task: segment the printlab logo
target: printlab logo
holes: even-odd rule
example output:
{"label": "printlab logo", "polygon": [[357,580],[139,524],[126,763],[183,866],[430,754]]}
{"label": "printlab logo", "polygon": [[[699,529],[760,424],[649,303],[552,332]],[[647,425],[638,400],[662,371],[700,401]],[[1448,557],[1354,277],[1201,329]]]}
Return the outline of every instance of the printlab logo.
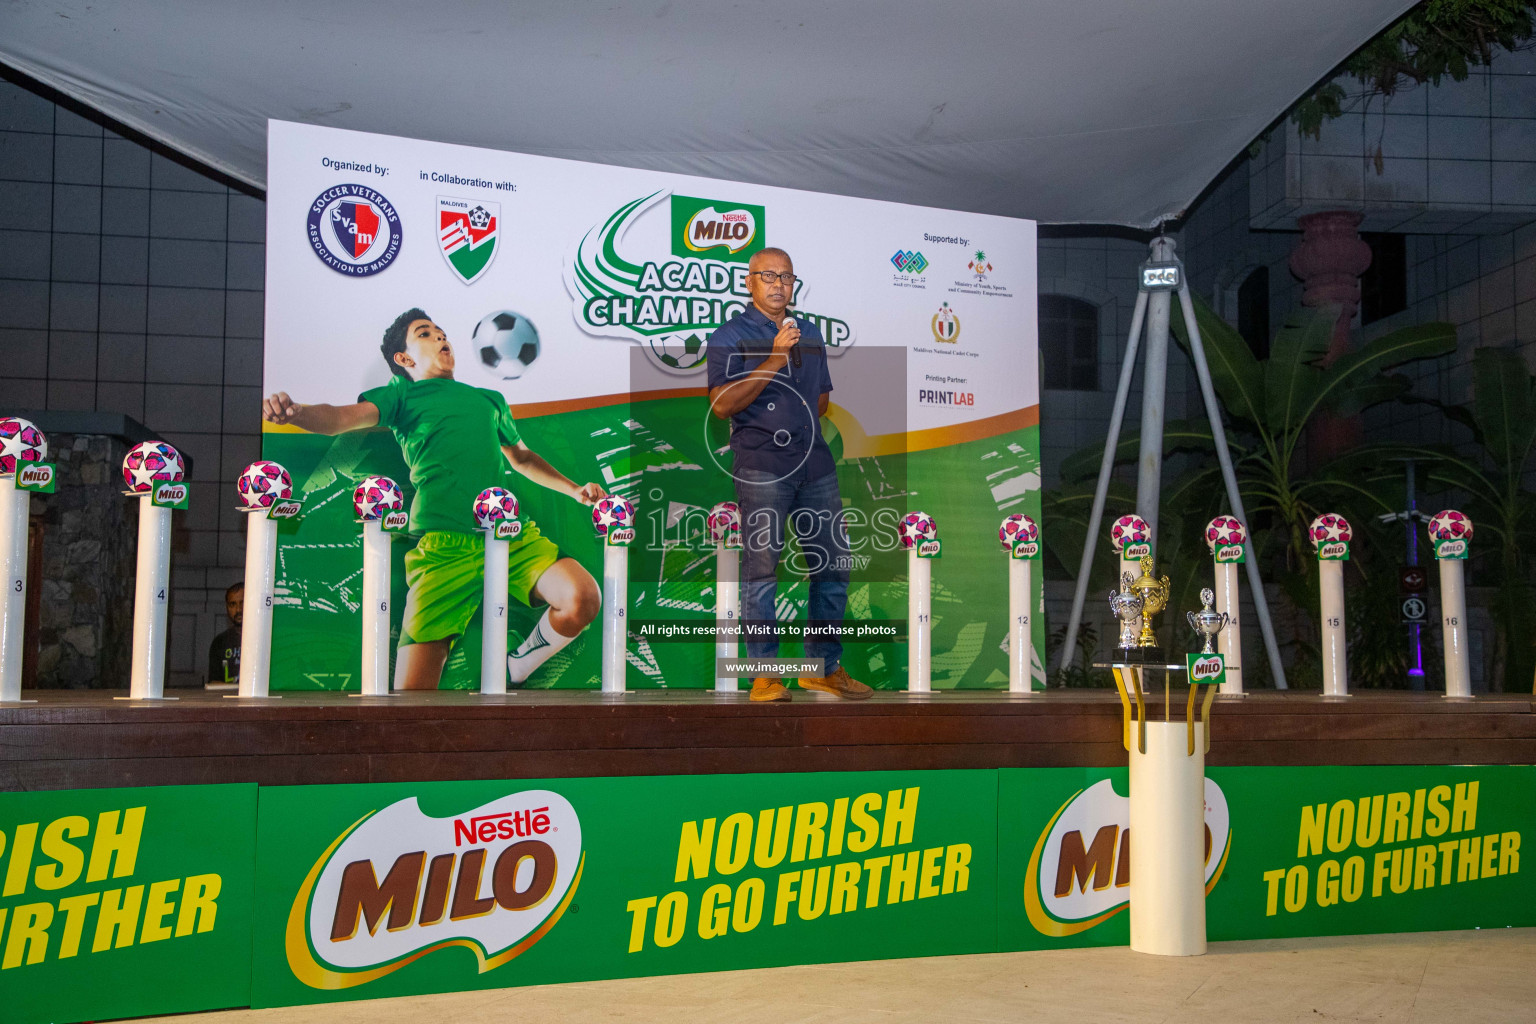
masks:
{"label": "printlab logo", "polygon": [[968,269],[974,274],[978,283],[985,282],[987,276],[994,268],[988,260],[984,251],[978,250],[967,264]]}
{"label": "printlab logo", "polygon": [[[1039,836],[1029,860],[1023,896],[1029,920],[1041,934],[1061,938],[1087,931],[1129,906],[1130,860],[1129,798],[1118,795],[1107,778],[1074,795],[1060,808]],[[1228,806],[1220,787],[1208,777],[1204,781],[1206,862],[1204,874],[1207,894],[1216,886],[1229,853],[1230,823]]]}
{"label": "printlab logo", "polygon": [[726,262],[747,262],[753,254],[763,248],[765,209],[759,205],[730,203],[714,200],[672,195],[671,210],[673,230],[673,255],[681,257],[704,255]]}
{"label": "printlab logo", "polygon": [[947,343],[957,343],[960,332],[960,320],[946,301],[931,319],[931,330],[936,341]]}
{"label": "printlab logo", "polygon": [[466,284],[471,284],[487,271],[498,249],[500,203],[440,196],[437,200],[437,212],[439,247],[451,270]]}
{"label": "printlab logo", "polygon": [[899,272],[906,274],[921,275],[930,264],[921,252],[898,250],[891,258],[891,262]]}
{"label": "printlab logo", "polygon": [[352,276],[368,276],[386,269],[398,255],[402,240],[401,221],[393,205],[376,190],[356,184],[343,184],[325,190],[310,205],[307,220],[308,238],[317,256],[328,266],[340,273]]}
{"label": "printlab logo", "polygon": [[535,944],[551,930],[570,905],[584,866],[581,825],[573,807],[563,796],[550,791],[532,790],[504,796],[461,814],[438,819],[423,812],[414,796],[365,816],[340,834],[311,867],[289,911],[285,935],[286,958],[296,978],[313,988],[329,990],[352,988],[380,978],[440,949],[458,945],[473,951],[481,974],[505,964]]}

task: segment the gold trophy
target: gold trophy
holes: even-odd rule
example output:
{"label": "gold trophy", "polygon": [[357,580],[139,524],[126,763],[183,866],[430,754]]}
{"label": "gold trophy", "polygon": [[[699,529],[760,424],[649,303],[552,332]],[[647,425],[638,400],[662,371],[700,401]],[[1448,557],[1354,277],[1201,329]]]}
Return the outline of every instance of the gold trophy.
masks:
{"label": "gold trophy", "polygon": [[1141,559],[1141,575],[1131,583],[1130,589],[1142,597],[1142,626],[1137,642],[1137,647],[1146,652],[1157,651],[1158,645],[1152,627],[1152,617],[1164,610],[1170,596],[1171,584],[1168,576],[1154,577],[1154,558],[1149,554]]}

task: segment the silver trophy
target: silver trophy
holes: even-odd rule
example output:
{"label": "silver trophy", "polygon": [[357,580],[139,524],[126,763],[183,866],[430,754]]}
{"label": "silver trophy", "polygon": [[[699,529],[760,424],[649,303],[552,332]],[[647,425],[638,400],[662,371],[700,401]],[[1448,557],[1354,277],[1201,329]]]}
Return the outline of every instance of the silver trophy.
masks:
{"label": "silver trophy", "polygon": [[1214,592],[1209,588],[1204,588],[1200,595],[1203,607],[1199,612],[1187,612],[1187,620],[1194,631],[1203,638],[1202,657],[1216,654],[1214,643],[1216,636],[1228,625],[1230,618],[1228,613],[1214,611]]}
{"label": "silver trophy", "polygon": [[1119,650],[1129,650],[1137,648],[1139,631],[1136,624],[1140,618],[1143,605],[1142,596],[1132,589],[1132,577],[1129,572],[1122,575],[1120,591],[1110,591],[1108,598],[1112,613],[1120,621],[1120,634],[1118,646]]}

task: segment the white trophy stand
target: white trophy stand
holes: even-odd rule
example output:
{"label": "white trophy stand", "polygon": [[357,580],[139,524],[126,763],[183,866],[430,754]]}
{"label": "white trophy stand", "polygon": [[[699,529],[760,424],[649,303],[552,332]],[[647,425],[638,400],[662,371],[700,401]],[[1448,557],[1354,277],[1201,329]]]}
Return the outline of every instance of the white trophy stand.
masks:
{"label": "white trophy stand", "polygon": [[[716,548],[716,619],[718,623],[738,624],[740,620],[740,551],[721,541]],[[716,659],[734,659],[738,657],[739,643],[735,637],[721,637],[716,640]],[[721,675],[716,678],[715,688],[717,692],[737,692],[739,688],[739,678]]]}
{"label": "white trophy stand", "polygon": [[903,541],[908,542],[909,572],[909,599],[908,622],[909,643],[908,662],[908,691],[914,693],[931,693],[931,601],[932,597],[931,558],[920,555],[922,545],[936,543],[932,536],[936,531],[931,518],[922,513],[915,513],[928,521],[929,527],[927,540],[920,529],[915,531],[916,536],[904,536]]}
{"label": "white trophy stand", "polygon": [[1037,524],[1028,516],[1016,514],[1004,520],[999,533],[1009,564],[1009,692],[1014,693],[1030,693],[1033,689],[1033,639],[1032,628],[1033,610],[1032,563],[1039,553],[1039,534]]}
{"label": "white trophy stand", "polygon": [[1169,956],[1192,956],[1206,953],[1204,809],[1204,751],[1205,723],[1145,722],[1144,751],[1133,745],[1129,756],[1129,826],[1135,841],[1130,844],[1130,946],[1137,952]]}
{"label": "white trophy stand", "polygon": [[[1347,544],[1350,538],[1350,527],[1341,517],[1324,515],[1313,521],[1311,535],[1316,543],[1319,557],[1320,611],[1320,649],[1322,664],[1324,697],[1348,697],[1347,646],[1347,627],[1344,604],[1343,559],[1322,557],[1328,547],[1341,542]],[[1330,517],[1343,526],[1341,536],[1337,525],[1333,531],[1337,536],[1320,539],[1320,531],[1327,530],[1321,523]]]}
{"label": "white trophy stand", "polygon": [[[5,589],[0,598],[0,705],[22,703],[21,692],[23,662],[30,494],[17,486],[15,475],[0,476],[0,583]],[[45,437],[38,431],[38,461],[45,460],[47,452]],[[30,422],[12,419],[10,423],[37,429]],[[26,463],[18,461],[16,470],[20,472]]]}
{"label": "white trophy stand", "polygon": [[383,531],[381,520],[376,518],[362,521],[363,578],[361,611],[362,646],[361,651],[360,696],[390,696],[389,659],[391,570],[390,535]]}
{"label": "white trophy stand", "polygon": [[169,546],[172,509],[153,504],[152,492],[138,495],[140,507],[131,656],[130,700],[175,700],[164,696],[164,683],[169,574]]}
{"label": "white trophy stand", "polygon": [[[1246,527],[1232,516],[1220,516],[1207,525],[1207,542],[1214,557],[1215,611],[1228,615],[1227,623],[1217,636],[1216,646],[1225,663],[1225,681],[1220,685],[1219,692],[1224,696],[1244,696],[1241,663],[1241,638],[1239,622],[1240,602],[1238,562],[1221,560],[1222,549],[1235,546],[1247,547]],[[1219,532],[1223,535],[1222,539],[1212,539],[1212,534]]]}
{"label": "white trophy stand", "polygon": [[[1470,677],[1470,657],[1467,640],[1467,616],[1464,575],[1464,563],[1472,534],[1472,524],[1464,515],[1451,511],[1444,511],[1431,518],[1429,529],[1439,569],[1444,658],[1445,697],[1467,698],[1472,696]],[[1443,524],[1453,517],[1464,526],[1464,534],[1456,538]]]}
{"label": "white trophy stand", "polygon": [[509,540],[495,537],[494,523],[492,528],[484,530],[484,567],[482,609],[482,649],[480,694],[485,695],[503,695],[507,694],[508,658],[508,596]]}
{"label": "white trophy stand", "polygon": [[281,699],[270,694],[270,664],[275,591],[275,570],[278,522],[269,518],[265,508],[241,508],[247,517],[247,540],[244,585],[245,600],[241,630],[241,653],[237,697]]}
{"label": "white trophy stand", "polygon": [[628,546],[609,543],[604,540],[601,692],[615,694],[626,693],[626,631],[627,609]]}

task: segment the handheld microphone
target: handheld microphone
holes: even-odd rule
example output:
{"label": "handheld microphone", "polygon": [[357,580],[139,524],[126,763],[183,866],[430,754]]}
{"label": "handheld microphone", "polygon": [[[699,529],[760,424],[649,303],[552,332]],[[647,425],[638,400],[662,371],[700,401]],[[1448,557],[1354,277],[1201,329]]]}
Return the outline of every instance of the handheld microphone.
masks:
{"label": "handheld microphone", "polygon": [[[800,368],[802,365],[802,356],[797,344],[790,351],[790,358],[792,363],[795,368]],[[795,325],[794,317],[786,316],[781,324],[781,328],[787,328]]]}

